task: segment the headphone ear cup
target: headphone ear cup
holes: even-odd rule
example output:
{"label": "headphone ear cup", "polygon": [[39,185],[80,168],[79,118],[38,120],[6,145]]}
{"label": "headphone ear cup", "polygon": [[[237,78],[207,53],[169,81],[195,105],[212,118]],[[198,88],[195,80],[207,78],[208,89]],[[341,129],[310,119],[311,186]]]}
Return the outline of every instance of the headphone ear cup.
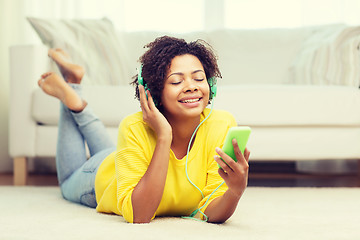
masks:
{"label": "headphone ear cup", "polygon": [[216,97],[217,93],[217,86],[215,83],[211,88],[212,96],[211,94],[212,98]]}
{"label": "headphone ear cup", "polygon": [[208,81],[209,82],[210,90],[210,97],[209,95],[210,99],[211,99],[215,97],[216,97],[217,91],[217,86],[215,77],[211,77]]}
{"label": "headphone ear cup", "polygon": [[[149,90],[150,92],[150,90],[145,82],[145,85],[144,82],[142,75],[142,67],[143,67],[141,64],[138,70],[138,84],[145,86],[144,87],[145,92],[146,94],[146,98],[148,98],[148,96],[147,91]],[[158,107],[158,105],[156,99],[153,99],[156,107]]]}
{"label": "headphone ear cup", "polygon": [[137,80],[138,78],[138,84],[145,86],[144,85],[144,84],[142,76],[142,66],[141,64],[138,70],[138,75]]}

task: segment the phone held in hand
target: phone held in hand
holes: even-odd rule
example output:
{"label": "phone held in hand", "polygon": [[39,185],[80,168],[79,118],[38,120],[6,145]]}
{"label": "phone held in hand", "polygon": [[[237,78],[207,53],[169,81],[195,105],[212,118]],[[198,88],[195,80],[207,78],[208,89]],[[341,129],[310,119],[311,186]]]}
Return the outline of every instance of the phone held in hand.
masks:
{"label": "phone held in hand", "polygon": [[231,140],[236,139],[237,142],[240,150],[243,155],[251,132],[251,128],[247,126],[236,126],[238,127],[234,127],[230,128],[225,138],[224,144],[222,150],[228,155],[235,161],[237,162],[236,156],[235,155],[233,145]]}

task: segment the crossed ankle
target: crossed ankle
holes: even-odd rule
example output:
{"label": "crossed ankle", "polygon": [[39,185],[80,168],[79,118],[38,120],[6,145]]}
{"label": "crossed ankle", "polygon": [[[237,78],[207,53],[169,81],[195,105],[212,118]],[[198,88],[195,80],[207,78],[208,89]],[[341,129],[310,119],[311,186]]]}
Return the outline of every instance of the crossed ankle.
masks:
{"label": "crossed ankle", "polygon": [[71,108],[73,109],[69,108],[69,109],[71,112],[76,113],[80,113],[84,110],[87,105],[87,102],[84,100],[82,100],[82,106],[79,108]]}

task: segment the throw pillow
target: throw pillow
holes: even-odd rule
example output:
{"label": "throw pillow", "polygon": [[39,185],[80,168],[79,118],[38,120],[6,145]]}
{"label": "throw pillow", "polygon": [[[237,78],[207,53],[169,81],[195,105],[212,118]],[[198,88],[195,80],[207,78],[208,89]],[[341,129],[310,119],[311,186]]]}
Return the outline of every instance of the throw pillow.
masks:
{"label": "throw pillow", "polygon": [[[63,48],[71,57],[73,62],[84,67],[86,72],[83,82],[87,85],[117,85],[126,84],[130,83],[127,62],[122,55],[124,48],[119,40],[111,21],[105,18],[98,20],[68,20],[42,19],[29,17],[27,19],[35,30],[44,44],[50,48]],[[51,70],[55,71],[57,69],[54,63]]]}
{"label": "throw pillow", "polygon": [[301,50],[292,65],[290,69],[292,73],[292,82],[296,84],[327,85],[341,85],[359,87],[360,83],[360,68],[358,67],[360,63],[359,55],[360,31],[360,27],[355,26],[351,27],[341,24],[333,25],[314,27],[312,33],[304,42]]}

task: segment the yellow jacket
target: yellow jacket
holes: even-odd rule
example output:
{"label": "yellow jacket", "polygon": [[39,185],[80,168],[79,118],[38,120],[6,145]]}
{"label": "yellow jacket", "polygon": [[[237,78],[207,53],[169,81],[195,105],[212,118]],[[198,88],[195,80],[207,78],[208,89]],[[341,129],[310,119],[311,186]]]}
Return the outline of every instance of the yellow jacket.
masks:
{"label": "yellow jacket", "polygon": [[[215,148],[222,147],[227,132],[230,127],[236,126],[236,121],[230,113],[218,110],[213,110],[210,117],[202,124],[197,133],[188,157],[188,175],[190,179],[204,194],[204,199],[201,194],[188,180],[185,171],[185,166],[186,156],[182,159],[177,159],[174,153],[170,149],[169,164],[168,171],[164,190],[161,202],[154,216],[183,216],[191,214],[197,208],[202,207],[212,192],[217,187],[223,182],[222,178],[217,174],[218,166],[212,157],[216,155]],[[95,188],[98,212],[113,213],[121,215],[129,222],[133,222],[133,213],[131,197],[132,191],[145,173],[151,160],[156,144],[156,135],[148,125],[143,121],[142,112],[138,112],[125,118],[120,124],[118,137],[117,150],[111,154],[103,161],[98,170],[95,182]],[[204,212],[208,204],[215,198],[222,195],[228,188],[224,183],[212,196],[202,210]],[[201,115],[201,121],[209,114],[210,110],[206,108]]]}

